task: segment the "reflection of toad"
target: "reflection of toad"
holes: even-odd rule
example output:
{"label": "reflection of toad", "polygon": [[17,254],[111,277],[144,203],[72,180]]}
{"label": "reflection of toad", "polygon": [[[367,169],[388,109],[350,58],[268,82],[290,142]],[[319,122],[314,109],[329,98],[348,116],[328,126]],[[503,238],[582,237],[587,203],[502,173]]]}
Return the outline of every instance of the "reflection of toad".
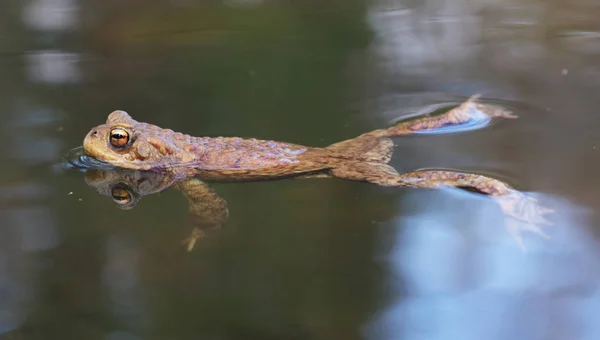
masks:
{"label": "reflection of toad", "polygon": [[[477,103],[474,97],[453,109],[441,115],[417,117],[388,128],[375,130],[324,148],[316,148],[288,143],[254,139],[195,137],[134,120],[125,111],[113,111],[104,124],[92,128],[85,138],[83,144],[84,152],[94,158],[123,169],[148,171],[162,174],[174,182],[187,183],[185,179],[194,179],[197,186],[204,186],[197,178],[206,180],[227,181],[242,181],[293,178],[336,178],[373,183],[381,186],[423,188],[455,187],[487,195],[497,201],[505,214],[533,224],[543,224],[548,222],[542,216],[550,210],[538,205],[534,199],[493,178],[471,173],[442,170],[423,170],[401,174],[388,165],[393,149],[392,137],[427,132],[436,132],[443,128],[464,126],[479,120],[488,120],[494,117],[517,118],[500,107]],[[536,225],[527,229],[539,230]]]}
{"label": "reflection of toad", "polygon": [[168,174],[146,171],[138,171],[122,169],[105,170],[95,169],[88,169],[86,173],[86,183],[94,188],[102,195],[111,197],[118,206],[123,209],[132,209],[143,196],[158,193],[172,186],[182,192],[189,201],[189,213],[194,227],[191,236],[185,240],[189,251],[193,248],[196,241],[202,237],[207,230],[219,228],[224,224],[228,217],[227,202],[212,190],[208,185],[197,178],[189,178],[176,182],[174,177]]}

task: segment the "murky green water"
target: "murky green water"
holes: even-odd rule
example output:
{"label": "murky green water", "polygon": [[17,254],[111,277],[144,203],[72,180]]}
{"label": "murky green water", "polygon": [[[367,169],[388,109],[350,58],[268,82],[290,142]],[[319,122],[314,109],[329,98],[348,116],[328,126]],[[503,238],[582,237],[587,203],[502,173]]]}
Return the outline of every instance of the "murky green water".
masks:
{"label": "murky green water", "polygon": [[[600,105],[600,5],[592,1],[371,1],[141,1],[37,0],[5,1],[0,12],[0,128],[4,142],[0,154],[0,339],[597,339],[600,335],[598,215],[600,159],[600,123],[596,122]],[[230,215],[224,228],[212,232],[188,254],[181,242],[190,232],[187,202],[175,189],[144,197],[132,210],[121,210],[85,183],[85,173],[60,169],[63,154],[78,146],[91,127],[103,122],[110,111],[123,108],[136,119],[196,135],[217,135],[264,138],[322,146],[389,124],[400,117],[459,100],[475,93],[512,108],[519,118],[467,133],[398,138],[392,165],[400,171],[431,167],[474,171],[504,178],[556,210],[546,239],[534,233],[523,232],[524,251],[512,237],[498,207],[479,196],[447,190],[433,191],[383,188],[339,179],[218,184],[212,186],[228,203]]]}

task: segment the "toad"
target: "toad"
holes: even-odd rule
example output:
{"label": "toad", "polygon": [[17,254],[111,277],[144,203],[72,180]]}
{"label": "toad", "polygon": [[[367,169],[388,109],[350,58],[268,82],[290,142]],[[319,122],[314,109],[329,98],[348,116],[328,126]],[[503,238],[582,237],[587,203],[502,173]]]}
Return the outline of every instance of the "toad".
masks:
{"label": "toad", "polygon": [[452,187],[487,195],[498,203],[503,212],[508,216],[530,224],[528,229],[543,235],[540,225],[549,224],[545,217],[551,210],[539,205],[534,198],[497,179],[473,173],[443,170],[422,170],[401,174],[388,164],[393,151],[393,137],[436,131],[450,127],[460,127],[478,120],[490,120],[496,118],[518,118],[513,113],[502,107],[480,103],[474,95],[460,105],[440,115],[415,117],[387,128],[378,129],[325,147],[311,147],[287,142],[231,137],[197,137],[137,121],[124,111],[118,110],[110,113],[106,122],[91,129],[83,141],[84,153],[91,157],[122,169],[158,173],[169,177],[174,182],[184,182],[191,179],[213,181],[246,181],[279,179],[334,178],[365,182],[385,187],[434,188]]}

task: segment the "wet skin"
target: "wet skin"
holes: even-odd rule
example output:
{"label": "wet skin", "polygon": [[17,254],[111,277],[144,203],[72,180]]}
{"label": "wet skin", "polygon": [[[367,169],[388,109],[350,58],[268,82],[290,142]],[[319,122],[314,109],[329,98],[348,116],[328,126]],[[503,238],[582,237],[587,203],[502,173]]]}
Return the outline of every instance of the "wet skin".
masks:
{"label": "wet skin", "polygon": [[[85,138],[83,144],[84,151],[87,155],[120,168],[136,172],[159,174],[149,188],[158,191],[174,184],[190,198],[190,212],[203,200],[223,203],[206,203],[214,207],[225,204],[202,180],[217,181],[243,181],[294,178],[336,178],[366,182],[388,187],[432,188],[453,187],[487,195],[496,201],[506,215],[531,224],[527,229],[543,234],[537,225],[548,224],[543,215],[551,211],[538,205],[536,200],[514,189],[502,181],[477,174],[453,171],[425,170],[401,174],[388,165],[393,149],[392,137],[439,130],[448,127],[459,127],[477,119],[516,118],[513,114],[500,107],[478,103],[474,96],[461,105],[441,115],[417,117],[388,128],[375,130],[323,148],[280,142],[251,139],[216,137],[195,137],[134,120],[125,111],[113,111],[104,124],[92,128]],[[191,249],[196,239],[202,236],[201,227],[189,239]],[[210,209],[198,219],[212,219]],[[137,190],[144,194],[150,193],[149,189]]]}

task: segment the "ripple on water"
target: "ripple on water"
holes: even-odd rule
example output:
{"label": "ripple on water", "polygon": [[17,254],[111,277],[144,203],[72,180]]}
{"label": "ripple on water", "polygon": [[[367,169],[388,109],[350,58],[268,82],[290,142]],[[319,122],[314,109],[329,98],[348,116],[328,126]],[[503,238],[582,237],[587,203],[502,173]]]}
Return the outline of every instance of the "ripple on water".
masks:
{"label": "ripple on water", "polygon": [[106,170],[115,169],[116,167],[107,163],[86,155],[85,154],[82,146],[69,150],[62,160],[65,160],[61,163],[60,167],[64,169],[72,169],[82,171],[86,171],[90,169],[97,169]]}

